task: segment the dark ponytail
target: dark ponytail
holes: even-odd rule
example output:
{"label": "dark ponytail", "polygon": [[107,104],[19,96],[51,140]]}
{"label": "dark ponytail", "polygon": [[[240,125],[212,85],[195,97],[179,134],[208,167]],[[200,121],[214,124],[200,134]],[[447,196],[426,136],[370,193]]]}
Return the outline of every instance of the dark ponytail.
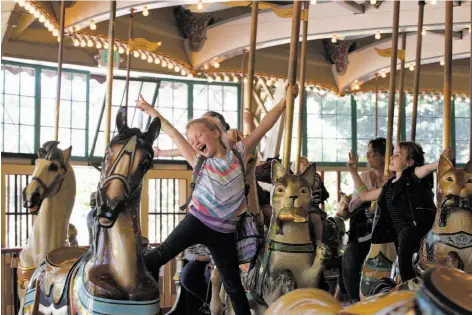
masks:
{"label": "dark ponytail", "polygon": [[230,125],[226,122],[224,117],[220,113],[213,111],[209,111],[205,113],[204,116],[209,116],[217,119],[221,122],[222,128],[223,126],[224,131],[226,131],[230,130]]}

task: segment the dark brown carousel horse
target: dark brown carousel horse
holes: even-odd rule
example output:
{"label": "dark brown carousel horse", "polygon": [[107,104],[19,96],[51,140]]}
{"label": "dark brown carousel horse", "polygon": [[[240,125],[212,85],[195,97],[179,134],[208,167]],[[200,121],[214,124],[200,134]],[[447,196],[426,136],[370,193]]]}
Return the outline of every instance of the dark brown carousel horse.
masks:
{"label": "dark brown carousel horse", "polygon": [[140,204],[142,184],[145,175],[152,164],[153,155],[152,144],[159,134],[161,123],[159,119],[154,119],[144,134],[138,129],[130,129],[126,123],[126,108],[121,108],[117,115],[116,122],[118,133],[107,147],[97,191],[97,203],[93,244],[88,252],[80,248],[59,248],[49,253],[44,261],[36,270],[28,286],[23,310],[25,314],[138,314],[155,315],[160,313],[158,285],[145,268],[142,252],[140,222]]}

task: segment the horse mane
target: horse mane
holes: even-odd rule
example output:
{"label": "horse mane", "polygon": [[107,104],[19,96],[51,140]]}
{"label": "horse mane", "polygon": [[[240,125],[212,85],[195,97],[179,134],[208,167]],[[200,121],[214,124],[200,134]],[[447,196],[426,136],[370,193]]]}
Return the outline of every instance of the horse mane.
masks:
{"label": "horse mane", "polygon": [[139,143],[144,146],[146,150],[153,154],[153,150],[151,145],[145,140],[145,133],[141,132],[142,131],[138,128],[122,128],[119,133],[116,134],[110,142],[109,147],[113,144],[121,143],[128,140],[133,136],[137,136],[138,140]]}
{"label": "horse mane", "polygon": [[62,150],[58,148],[59,141],[46,141],[38,151],[38,157],[50,161],[55,161],[59,162],[62,168],[66,169],[66,166],[64,158],[63,151]]}

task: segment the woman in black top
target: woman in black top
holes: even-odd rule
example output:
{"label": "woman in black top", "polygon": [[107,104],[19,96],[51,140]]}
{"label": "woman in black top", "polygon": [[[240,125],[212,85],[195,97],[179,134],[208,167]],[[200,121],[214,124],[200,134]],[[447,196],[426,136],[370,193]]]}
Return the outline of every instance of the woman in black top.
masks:
{"label": "woman in black top", "polygon": [[[400,275],[403,282],[415,277],[412,261],[413,253],[419,249],[421,240],[433,225],[435,210],[432,191],[432,184],[426,177],[437,169],[437,163],[424,164],[424,153],[421,146],[413,142],[401,142],[395,146],[393,154],[390,159],[389,172],[394,175],[385,183],[381,189],[367,190],[365,186],[357,172],[357,157],[350,152],[348,166],[359,196],[364,201],[377,201],[377,206],[373,226],[372,243],[385,243],[394,240],[397,251],[399,263]],[[451,150],[446,150],[442,153],[447,156],[451,155]]]}

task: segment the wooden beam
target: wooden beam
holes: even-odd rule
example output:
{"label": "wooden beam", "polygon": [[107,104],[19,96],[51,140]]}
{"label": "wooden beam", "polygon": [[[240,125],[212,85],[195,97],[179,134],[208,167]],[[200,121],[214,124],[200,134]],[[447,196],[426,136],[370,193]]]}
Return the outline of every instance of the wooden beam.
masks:
{"label": "wooden beam", "polygon": [[34,15],[23,13],[25,14],[21,14],[16,25],[16,27],[12,30],[11,37],[12,38],[16,39],[20,37],[29,26],[34,22],[36,18],[35,19]]}
{"label": "wooden beam", "polygon": [[271,91],[269,87],[267,86],[266,82],[263,81],[261,84],[261,85],[267,94],[267,96],[271,99],[272,103],[274,100],[274,96],[273,96]]}
{"label": "wooden beam", "polygon": [[268,112],[263,103],[263,102],[259,96],[254,90],[253,92],[253,96],[258,106],[258,108],[260,108],[264,113],[265,114],[269,113]]}
{"label": "wooden beam", "polygon": [[[452,38],[456,40],[462,40],[463,36],[463,31],[459,31],[457,32],[452,32]],[[429,30],[427,32],[443,36],[445,36],[445,31],[441,30]]]}
{"label": "wooden beam", "polygon": [[344,1],[335,2],[337,3],[348,9],[355,14],[363,14],[365,11],[365,5],[363,4],[359,4],[356,2],[355,1],[351,1],[343,0]]}

